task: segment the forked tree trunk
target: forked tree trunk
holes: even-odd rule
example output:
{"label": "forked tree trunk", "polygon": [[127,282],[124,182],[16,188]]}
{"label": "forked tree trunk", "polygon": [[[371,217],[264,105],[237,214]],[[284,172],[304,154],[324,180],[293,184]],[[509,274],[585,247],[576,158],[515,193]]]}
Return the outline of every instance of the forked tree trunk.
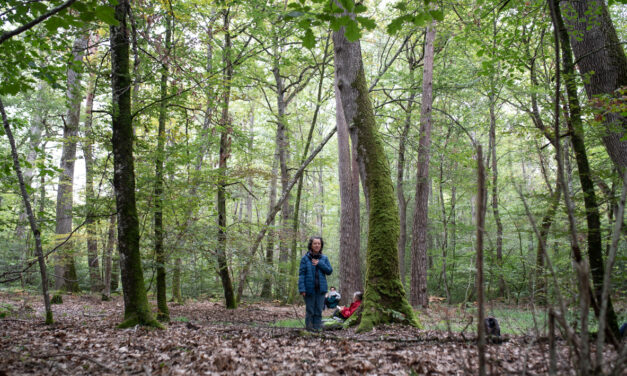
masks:
{"label": "forked tree trunk", "polygon": [[427,239],[428,225],[428,204],[430,189],[429,169],[432,119],[432,103],[433,99],[432,92],[433,72],[435,29],[435,22],[427,30],[425,42],[423,81],[422,90],[421,118],[416,185],[415,204],[412,232],[412,251],[410,301],[413,306],[428,307],[427,276],[428,265],[427,260],[428,243]]}
{"label": "forked tree trunk", "polygon": [[[74,167],[76,156],[76,150],[81,104],[81,76],[74,68],[73,64],[81,64],[88,40],[87,35],[77,37],[73,46],[73,60],[67,71],[67,85],[68,109],[67,118],[64,123],[63,140],[63,148],[60,166],[62,172],[60,176],[57,194],[56,221],[55,233],[58,241],[63,241],[72,232],[72,224]],[[79,288],[73,252],[73,242],[69,241],[57,251],[55,270],[55,289],[78,292]]]}
{"label": "forked tree trunk", "polygon": [[161,65],[160,100],[158,124],[157,146],[155,164],[154,208],[154,248],[156,263],[156,276],[157,306],[158,310],[157,317],[158,321],[169,322],[169,310],[167,304],[166,261],[165,251],[163,245],[164,240],[163,217],[163,182],[164,178],[163,173],[165,149],[165,126],[167,115],[167,98],[168,94],[167,89],[168,75],[169,77],[168,65],[170,57],[172,26],[172,16],[169,10],[166,10],[165,23],[165,39],[164,54],[161,58],[162,60]]}
{"label": "forked tree trunk", "polygon": [[395,320],[393,311],[404,315],[407,322],[415,326],[420,325],[405,295],[405,291],[400,280],[397,248],[399,231],[398,213],[393,184],[390,175],[390,169],[381,140],[376,131],[375,117],[368,92],[359,41],[350,42],[345,38],[343,26],[339,31],[333,33],[336,92],[338,96],[336,111],[341,111],[344,119],[349,127],[354,127],[357,135],[357,153],[364,166],[365,189],[369,204],[369,218],[366,287],[360,315],[352,315],[349,321],[360,320],[359,331],[371,330],[374,326]]}
{"label": "forked tree trunk", "polygon": [[224,70],[223,79],[224,90],[222,102],[222,109],[220,146],[219,157],[217,199],[218,221],[218,242],[216,251],[219,273],[224,293],[226,307],[230,309],[236,309],[236,302],[228,267],[228,263],[226,255],[226,247],[227,243],[226,226],[227,222],[226,215],[226,186],[227,162],[230,152],[230,135],[232,132],[232,126],[230,122],[229,113],[230,90],[233,71],[231,56],[231,39],[229,31],[230,15],[230,10],[226,9],[223,16],[224,24],[224,35],[225,41],[223,53]]}
{"label": "forked tree trunk", "polygon": [[157,327],[162,327],[153,317],[149,306],[144,282],[139,245],[139,223],[137,214],[135,194],[135,182],[133,152],[133,140],[129,64],[129,31],[127,27],[127,16],[130,5],[128,0],[119,0],[114,9],[115,18],[119,24],[110,27],[112,94],[112,105],[113,111],[112,120],[112,139],[114,162],[114,183],[118,221],[118,243],[125,308],[124,313],[124,321],[118,326],[123,327],[132,327],[139,324]]}

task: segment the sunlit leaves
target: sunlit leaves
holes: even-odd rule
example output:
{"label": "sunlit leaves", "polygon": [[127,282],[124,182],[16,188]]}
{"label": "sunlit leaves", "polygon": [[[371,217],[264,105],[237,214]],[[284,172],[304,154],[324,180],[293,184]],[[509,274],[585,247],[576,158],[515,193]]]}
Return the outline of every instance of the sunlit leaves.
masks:
{"label": "sunlit leaves", "polygon": [[[371,30],[377,28],[374,19],[364,16],[354,16],[357,14],[361,14],[367,11],[367,7],[361,3],[357,4],[352,0],[340,0],[340,7],[333,1],[327,2],[320,8],[316,8],[306,5],[306,1],[302,0],[298,3],[290,3],[288,6],[291,10],[285,15],[287,20],[292,20],[301,19],[296,21],[298,26],[304,33],[304,37],[301,38],[304,47],[311,48],[315,46],[315,40],[312,27],[327,25],[335,32],[339,31],[343,27],[345,31],[345,35],[348,40],[352,42],[359,40],[362,35],[362,29]],[[312,4],[318,4],[323,2],[313,0]]]}

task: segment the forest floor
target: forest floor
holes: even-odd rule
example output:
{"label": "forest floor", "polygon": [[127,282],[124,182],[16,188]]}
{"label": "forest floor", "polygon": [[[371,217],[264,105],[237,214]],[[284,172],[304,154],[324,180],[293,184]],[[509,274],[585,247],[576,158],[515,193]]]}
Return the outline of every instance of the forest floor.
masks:
{"label": "forest floor", "polygon": [[[87,295],[63,296],[64,304],[53,306],[55,324],[48,326],[43,323],[43,306],[40,296],[0,293],[0,306],[7,315],[0,322],[0,375],[41,374],[66,374],[157,375],[199,374],[320,375],[350,374],[405,375],[471,375],[477,373],[477,352],[473,332],[475,324],[469,326],[465,333],[418,329],[400,326],[387,326],[359,335],[352,329],[310,334],[298,328],[277,327],[274,323],[287,320],[304,319],[304,306],[280,306],[270,303],[243,304],[237,310],[226,310],[221,303],[197,302],[170,306],[171,323],[163,330],[141,328],[115,329],[123,315],[123,302],[120,296],[109,302],[101,302],[99,297]],[[506,335],[503,343],[487,345],[487,370],[489,375],[544,374],[548,373],[548,343],[546,339],[523,335]],[[569,360],[569,352],[564,342],[558,341],[558,375],[576,374]],[[445,307],[429,309],[429,315],[420,317],[423,321],[442,322],[450,313]],[[615,359],[615,354],[607,353],[607,359]]]}

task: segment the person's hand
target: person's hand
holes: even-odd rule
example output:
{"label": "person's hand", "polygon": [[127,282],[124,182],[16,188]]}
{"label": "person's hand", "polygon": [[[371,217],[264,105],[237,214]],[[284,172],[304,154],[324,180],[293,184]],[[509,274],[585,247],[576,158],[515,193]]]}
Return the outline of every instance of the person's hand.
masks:
{"label": "person's hand", "polygon": [[306,296],[306,292],[301,292],[301,294],[304,298]]}
{"label": "person's hand", "polygon": [[312,259],[312,264],[315,266],[317,266],[319,261],[319,259]]}

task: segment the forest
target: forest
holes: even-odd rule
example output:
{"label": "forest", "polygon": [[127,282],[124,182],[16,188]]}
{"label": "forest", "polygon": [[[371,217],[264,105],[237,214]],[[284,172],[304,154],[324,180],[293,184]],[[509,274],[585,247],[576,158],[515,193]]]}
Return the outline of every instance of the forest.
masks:
{"label": "forest", "polygon": [[[0,16],[0,374],[352,374],[451,375],[478,374],[624,375],[627,368],[627,231],[623,218],[627,188],[627,0],[363,0],[2,0]],[[309,303],[299,282],[315,236],[334,271],[325,280],[341,293],[341,306],[349,306],[355,292],[363,292],[363,303],[344,323],[309,331]]]}

